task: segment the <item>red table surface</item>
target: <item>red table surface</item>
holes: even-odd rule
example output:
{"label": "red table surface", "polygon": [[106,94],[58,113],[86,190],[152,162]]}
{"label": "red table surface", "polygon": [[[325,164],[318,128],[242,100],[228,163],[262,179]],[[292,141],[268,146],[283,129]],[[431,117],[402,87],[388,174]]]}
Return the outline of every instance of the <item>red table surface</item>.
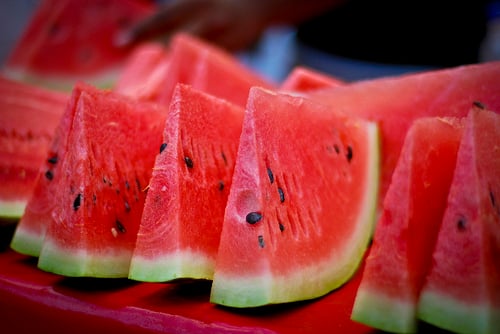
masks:
{"label": "red table surface", "polygon": [[334,292],[315,300],[247,309],[235,309],[218,306],[209,302],[210,281],[198,281],[167,283],[143,283],[125,279],[70,278],[45,272],[37,268],[35,258],[21,255],[8,248],[8,232],[4,226],[0,231],[3,240],[0,252],[0,332],[4,334],[11,333],[107,333],[289,333],[372,333],[373,329],[350,320],[350,314],[357,287],[360,281],[361,271],[348,283]]}

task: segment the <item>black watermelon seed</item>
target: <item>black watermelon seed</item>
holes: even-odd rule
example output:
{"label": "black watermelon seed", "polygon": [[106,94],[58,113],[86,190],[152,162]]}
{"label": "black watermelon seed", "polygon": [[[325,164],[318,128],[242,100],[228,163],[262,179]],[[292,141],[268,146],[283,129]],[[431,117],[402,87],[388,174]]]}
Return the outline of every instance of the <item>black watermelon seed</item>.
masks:
{"label": "black watermelon seed", "polygon": [[127,200],[126,199],[124,203],[125,209],[126,212],[130,212],[131,209],[129,204]]}
{"label": "black watermelon seed", "polygon": [[184,160],[185,162],[187,167],[191,169],[192,167],[193,169],[194,164],[190,157],[186,156],[185,158],[184,156]]}
{"label": "black watermelon seed", "polygon": [[490,199],[491,203],[494,208],[496,205],[496,200],[494,195],[492,191],[491,190],[489,191]]}
{"label": "black watermelon seed", "polygon": [[246,215],[246,222],[250,224],[254,224],[258,222],[262,219],[262,214],[259,212],[251,212]]}
{"label": "black watermelon seed", "polygon": [[459,231],[465,231],[467,223],[465,218],[463,217],[462,217],[458,219],[457,223],[457,227]]}
{"label": "black watermelon seed", "polygon": [[81,199],[82,195],[80,194],[78,194],[74,200],[73,204],[73,208],[75,212],[80,206],[81,204]]}
{"label": "black watermelon seed", "polygon": [[118,231],[118,232],[122,233],[122,234],[126,232],[126,230],[122,223],[118,220],[116,220],[115,223],[116,227]]}
{"label": "black watermelon seed", "polygon": [[126,179],[125,183],[125,187],[128,191],[130,189],[130,185],[128,181]]}
{"label": "black watermelon seed", "polygon": [[48,158],[47,162],[51,164],[56,164],[58,162],[58,158],[57,155],[55,155],[53,156],[49,158]]}
{"label": "black watermelon seed", "polygon": [[52,180],[54,176],[52,171],[51,170],[47,170],[45,174],[45,176],[48,180]]}
{"label": "black watermelon seed", "polygon": [[274,180],[274,176],[272,171],[268,166],[267,168],[267,173],[271,184],[273,184]]}
{"label": "black watermelon seed", "polygon": [[260,247],[263,248],[265,247],[264,239],[262,235],[259,235],[258,238],[258,242]]}
{"label": "black watermelon seed", "polygon": [[221,156],[223,160],[225,165],[227,166],[228,162],[227,163],[227,158],[224,152],[221,152]]}
{"label": "black watermelon seed", "polygon": [[346,157],[348,162],[350,163],[353,157],[353,151],[351,146],[347,146],[347,150]]}
{"label": "black watermelon seed", "polygon": [[162,143],[160,146],[159,152],[162,153],[167,147],[167,143]]}
{"label": "black watermelon seed", "polygon": [[279,187],[278,190],[279,195],[280,199],[280,201],[282,204],[285,200],[285,195],[283,190],[281,190],[283,189]]}
{"label": "black watermelon seed", "polygon": [[224,189],[224,183],[221,179],[218,184],[218,188],[220,192],[221,191]]}
{"label": "black watermelon seed", "polygon": [[282,233],[285,229],[285,226],[280,222],[279,224],[279,228]]}
{"label": "black watermelon seed", "polygon": [[341,153],[340,152],[340,149],[338,145],[336,144],[334,144],[334,149],[337,154]]}
{"label": "black watermelon seed", "polygon": [[486,109],[486,107],[482,102],[478,101],[473,101],[473,106],[477,107],[481,109]]}

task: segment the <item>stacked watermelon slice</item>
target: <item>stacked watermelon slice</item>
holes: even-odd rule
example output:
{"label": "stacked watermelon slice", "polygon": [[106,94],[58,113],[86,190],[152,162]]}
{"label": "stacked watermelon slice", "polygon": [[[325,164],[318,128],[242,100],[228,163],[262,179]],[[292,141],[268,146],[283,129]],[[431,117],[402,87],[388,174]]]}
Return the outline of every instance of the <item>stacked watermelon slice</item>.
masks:
{"label": "stacked watermelon slice", "polygon": [[[213,280],[210,302],[233,307],[251,307],[317,298],[338,289],[356,273],[366,257],[361,284],[354,305],[352,319],[389,332],[417,332],[419,319],[456,332],[494,333],[500,329],[500,203],[500,61],[347,84],[325,74],[297,66],[282,83],[271,83],[238,62],[231,54],[182,32],[172,37],[169,45],[146,43],[120,56],[121,69],[111,89],[97,88],[90,71],[57,78],[61,72],[49,66],[36,77],[52,77],[71,89],[70,95],[6,79],[0,82],[1,96],[15,95],[13,87],[28,87],[17,92],[39,106],[39,111],[20,103],[24,118],[52,109],[55,120],[47,116],[35,124],[14,118],[14,130],[1,130],[3,147],[26,147],[18,142],[45,127],[47,140],[36,148],[44,157],[30,160],[28,149],[2,159],[2,167],[20,161],[37,173],[18,187],[23,188],[26,205],[17,214],[20,219],[11,242],[13,250],[38,258],[39,268],[65,276],[122,277],[140,281],[159,282],[193,279]],[[38,49],[23,39],[13,54],[23,55],[25,63],[10,60],[5,68],[27,73],[42,64]],[[62,1],[47,23],[68,22]],[[116,3],[118,7],[146,8],[137,15],[151,9],[144,1]],[[12,190],[0,193],[6,202]],[[38,13],[33,22],[45,21]],[[2,111],[2,118],[14,114]],[[52,101],[45,107],[39,101]],[[120,63],[116,60],[102,68]]]}

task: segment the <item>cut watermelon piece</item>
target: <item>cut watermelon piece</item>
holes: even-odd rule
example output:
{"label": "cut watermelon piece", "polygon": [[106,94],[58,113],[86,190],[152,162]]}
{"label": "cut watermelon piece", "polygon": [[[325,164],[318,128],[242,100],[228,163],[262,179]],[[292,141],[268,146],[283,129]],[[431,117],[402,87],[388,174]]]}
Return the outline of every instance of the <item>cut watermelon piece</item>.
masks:
{"label": "cut watermelon piece", "polygon": [[149,15],[155,8],[152,2],[141,0],[89,0],[85,1],[77,0],[42,0],[39,4],[27,25],[20,39],[14,47],[5,64],[4,72],[7,76],[21,80],[47,86],[69,90],[73,87],[76,81],[81,80],[100,86],[109,86],[115,81],[120,69],[128,55],[131,49],[115,47],[112,40],[121,30],[126,28],[139,19]]}
{"label": "cut watermelon piece", "polygon": [[415,119],[426,116],[437,116],[464,117],[468,114],[471,104],[475,101],[480,101],[496,112],[500,112],[500,61],[458,67],[396,77],[374,79],[312,92],[308,95],[312,98],[333,106],[338,110],[347,112],[376,122],[380,125],[382,144],[382,169],[381,192],[379,207],[381,209],[383,199],[391,182],[391,177],[397,162],[407,131]]}
{"label": "cut watermelon piece", "polygon": [[446,209],[434,252],[432,266],[421,294],[418,311],[421,319],[437,326],[459,333],[500,333],[500,141],[500,115],[476,107],[469,114],[457,158],[457,167],[454,173]]}
{"label": "cut watermelon piece", "polygon": [[0,75],[0,117],[1,121],[0,130],[0,216],[4,218],[19,219],[23,213],[27,202],[33,191],[38,173],[39,166],[43,164],[44,160],[55,130],[64,111],[65,105],[69,97],[65,94],[44,89],[11,80]]}
{"label": "cut watermelon piece", "polygon": [[141,100],[148,101],[156,101],[158,98],[158,94],[161,90],[169,77],[169,53],[167,48],[162,44],[150,42],[138,45],[127,60],[121,72],[113,89],[115,92]]}
{"label": "cut watermelon piece", "polygon": [[251,89],[234,171],[233,182],[226,209],[211,294],[211,302],[234,307],[247,307],[309,299],[324,295],[345,283],[357,269],[368,246],[374,224],[377,199],[379,162],[378,134],[376,124],[335,112],[332,108],[300,97],[276,93],[256,87]]}
{"label": "cut watermelon piece", "polygon": [[23,214],[17,226],[11,242],[11,248],[20,253],[33,256],[38,257],[46,231],[52,220],[52,212],[58,204],[54,197],[58,189],[57,185],[63,174],[60,161],[64,160],[64,157],[67,151],[67,138],[71,128],[78,101],[81,93],[84,88],[77,84],[73,90],[69,101],[57,126],[50,146],[39,169],[32,195],[30,197]]}
{"label": "cut watermelon piece", "polygon": [[308,92],[325,88],[333,88],[346,83],[339,79],[318,71],[302,66],[296,66],[283,81],[280,87],[280,90],[294,92]]}
{"label": "cut watermelon piece", "polygon": [[377,224],[373,242],[366,260],[361,283],[358,289],[352,313],[352,319],[385,331],[401,333],[417,332],[417,307],[419,294],[424,282],[425,275],[429,269],[435,242],[443,216],[453,173],[456,165],[456,157],[463,130],[463,123],[458,118],[423,118],[414,122],[408,132],[385,199],[382,215]]}
{"label": "cut watermelon piece", "polygon": [[179,84],[175,91],[164,131],[164,142],[160,153],[157,157],[149,188],[139,233],[131,265],[129,277],[140,281],[166,281],[181,278],[197,278],[212,279],[227,198],[229,191],[243,119],[244,109],[226,101],[196,90],[189,86]]}
{"label": "cut watermelon piece", "polygon": [[275,88],[273,84],[269,82],[255,72],[244,66],[235,56],[216,46],[188,34],[181,32],[173,36],[169,45],[171,54],[170,59],[170,68],[168,74],[168,79],[159,95],[159,102],[168,104],[172,96],[175,86],[179,83],[189,84],[194,88],[227,100],[242,107],[246,105],[249,89],[253,86],[259,86],[267,88]]}

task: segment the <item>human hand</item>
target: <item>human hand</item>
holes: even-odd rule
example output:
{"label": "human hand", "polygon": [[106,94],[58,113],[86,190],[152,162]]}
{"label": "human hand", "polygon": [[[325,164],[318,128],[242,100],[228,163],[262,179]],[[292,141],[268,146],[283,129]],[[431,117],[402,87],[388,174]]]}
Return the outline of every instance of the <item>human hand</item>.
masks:
{"label": "human hand", "polygon": [[156,38],[167,41],[170,36],[178,31],[186,32],[207,40],[231,51],[235,51],[245,49],[257,41],[264,30],[269,20],[266,1],[254,0],[169,0],[153,14],[117,36],[116,44],[120,46],[130,45],[143,40]]}

